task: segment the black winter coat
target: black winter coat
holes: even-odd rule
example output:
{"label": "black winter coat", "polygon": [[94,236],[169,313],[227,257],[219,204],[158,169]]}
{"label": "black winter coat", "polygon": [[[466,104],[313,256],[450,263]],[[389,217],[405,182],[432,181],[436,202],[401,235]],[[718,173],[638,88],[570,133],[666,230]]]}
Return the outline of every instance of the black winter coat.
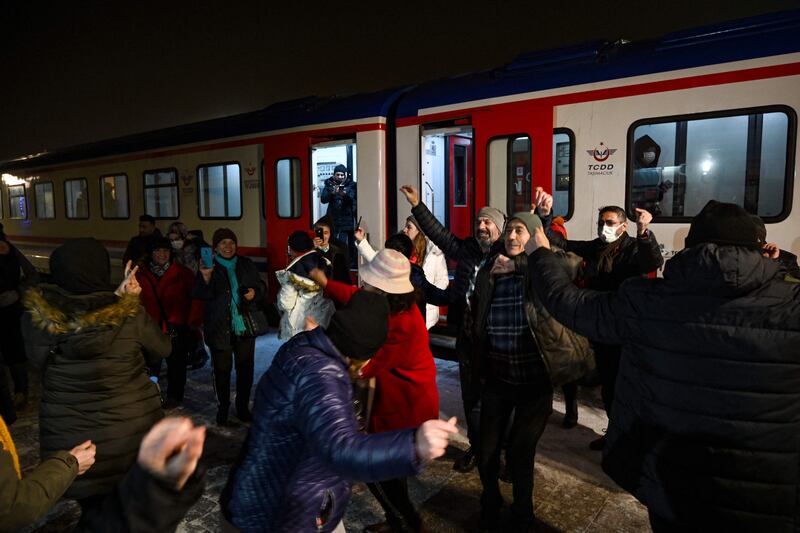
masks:
{"label": "black winter coat", "polygon": [[[230,308],[232,301],[231,291],[227,271],[224,267],[215,262],[210,282],[206,284],[200,272],[197,272],[192,297],[205,302],[203,330],[206,344],[213,350],[223,350],[231,348],[231,319]],[[236,272],[239,288],[253,288],[256,294],[253,300],[249,302],[240,297],[241,304],[252,310],[257,310],[266,297],[266,286],[261,279],[254,263],[247,257],[237,256]]]}
{"label": "black winter coat", "polygon": [[66,293],[55,287],[44,285],[26,292],[23,302],[27,312],[23,320],[23,333],[26,338],[29,359],[34,366],[42,369],[42,396],[40,408],[40,445],[42,457],[47,457],[61,450],[68,450],[89,439],[97,445],[96,463],[83,475],[78,477],[66,493],[69,497],[82,498],[110,493],[135,461],[141,439],[163,415],[158,387],[147,377],[146,366],[171,354],[171,342],[141,306],[137,296],[118,297],[111,293],[95,293],[77,296]]}
{"label": "black winter coat", "polygon": [[566,240],[560,237],[554,237],[552,233],[547,234],[552,242],[561,248],[582,257],[586,263],[584,270],[584,274],[587,279],[588,287],[597,290],[616,290],[626,279],[643,275],[656,270],[662,266],[663,260],[659,245],[653,233],[648,230],[647,237],[637,238],[630,237],[627,233],[622,234],[618,245],[621,248],[614,259],[612,271],[608,273],[598,270],[598,258],[602,250],[609,245],[599,238],[589,241],[582,241]]}
{"label": "black winter coat", "polygon": [[615,294],[579,289],[572,285],[550,252],[541,248],[530,256],[530,268],[536,288],[546,307],[565,325],[601,342],[624,345],[603,461],[604,471],[657,515],[685,531],[796,532],[800,527],[800,300],[800,284],[785,282],[778,264],[744,248],[703,244],[684,250],[666,263],[663,279],[630,279]]}

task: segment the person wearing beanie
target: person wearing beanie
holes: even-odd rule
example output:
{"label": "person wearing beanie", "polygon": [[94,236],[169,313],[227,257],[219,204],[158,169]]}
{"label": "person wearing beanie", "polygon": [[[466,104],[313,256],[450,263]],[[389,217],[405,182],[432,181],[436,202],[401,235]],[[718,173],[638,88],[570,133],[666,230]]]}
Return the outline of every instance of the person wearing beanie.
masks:
{"label": "person wearing beanie", "polygon": [[344,243],[348,253],[348,257],[355,257],[355,250],[354,231],[356,227],[357,197],[357,186],[347,168],[339,163],[335,168],[332,176],[325,180],[320,196],[320,203],[328,205],[326,216],[330,218],[332,225],[332,239]]}
{"label": "person wearing beanie", "polygon": [[230,393],[232,369],[235,361],[236,375],[236,414],[241,421],[248,422],[252,419],[249,407],[250,392],[253,384],[255,339],[259,332],[250,330],[243,314],[254,315],[261,312],[261,305],[266,296],[266,285],[261,279],[254,263],[247,257],[238,255],[238,240],[234,232],[227,228],[219,228],[213,233],[212,244],[214,255],[213,266],[200,265],[191,296],[204,302],[203,319],[204,340],[211,350],[218,409],[216,420],[219,425],[227,424],[230,405]]}
{"label": "person wearing beanie", "polygon": [[134,463],[141,439],[163,415],[158,387],[147,378],[146,367],[171,354],[170,340],[141,306],[139,295],[141,288],[134,275],[114,293],[110,280],[109,255],[100,242],[91,238],[70,239],[54,250],[50,257],[50,273],[55,284],[42,284],[24,293],[23,332],[31,364],[42,372],[42,395],[39,416],[41,457],[48,457],[90,438],[97,447],[96,465],[71,485],[65,495],[79,500],[84,510],[95,505],[100,497],[110,493]]}
{"label": "person wearing beanie", "polygon": [[[652,275],[664,264],[659,245],[654,234],[648,227],[653,215],[643,209],[636,208],[636,238],[631,237],[628,233],[628,219],[624,210],[617,206],[606,206],[599,210],[597,225],[598,238],[588,241],[568,240],[557,234],[548,235],[554,244],[583,258],[584,262],[582,284],[596,290],[616,291],[626,279]],[[607,416],[611,419],[615,386],[620,363],[621,346],[599,342],[593,342],[601,388],[601,395]],[[590,448],[597,451],[603,450],[607,437],[603,435],[589,443]]]}
{"label": "person wearing beanie", "polygon": [[318,252],[332,264],[332,279],[343,283],[352,284],[350,268],[350,258],[347,244],[332,237],[336,234],[335,227],[330,216],[326,215],[315,222],[313,227],[314,235],[313,242]]}
{"label": "person wearing beanie", "polygon": [[[190,270],[174,260],[174,251],[168,238],[160,237],[150,242],[148,267],[137,269],[136,276],[142,290],[140,297],[142,304],[147,312],[164,333],[170,337],[173,349],[166,361],[168,386],[164,407],[170,409],[177,407],[183,400],[186,381],[186,371],[189,351],[195,349],[194,336],[190,327],[198,328],[202,321],[202,305],[192,297],[195,274]],[[161,373],[162,361],[158,360],[149,367],[150,375],[158,382]]]}
{"label": "person wearing beanie", "polygon": [[[385,343],[369,361],[359,369],[358,376],[362,379],[376,378],[375,395],[367,430],[372,433],[415,427],[427,420],[439,416],[439,396],[436,381],[436,366],[430,349],[427,328],[415,300],[415,292],[410,280],[411,265],[408,259],[396,250],[384,249],[376,254],[369,263],[359,271],[364,284],[363,289],[330,280],[318,269],[311,274],[325,290],[325,295],[345,306],[357,295],[364,291],[385,295],[390,309],[388,333]],[[388,526],[401,531],[403,526],[417,532],[422,526],[421,519],[409,498],[407,482],[404,476],[368,485],[385,511],[386,522],[372,525],[366,530],[379,532]]]}
{"label": "person wearing beanie", "polygon": [[[478,271],[470,304],[473,319],[474,367],[479,369],[484,382],[480,395],[478,467],[483,490],[481,498],[481,526],[490,529],[498,527],[502,502],[498,481],[500,470],[500,456],[506,434],[510,435],[506,447],[506,463],[513,487],[514,500],[511,506],[511,531],[527,531],[534,522],[533,503],[533,475],[536,447],[552,410],[553,387],[576,381],[594,368],[594,359],[588,340],[563,326],[548,315],[530,284],[525,246],[532,235],[543,231],[543,225],[538,215],[527,211],[512,214],[506,225],[503,250],[490,256]],[[564,269],[570,259],[577,266],[578,258],[562,254],[560,260]],[[508,434],[507,426],[513,412],[513,420]]]}
{"label": "person wearing beanie", "polygon": [[304,330],[306,317],[311,317],[316,323],[326,327],[335,310],[334,302],[323,295],[322,288],[311,278],[309,272],[320,267],[329,275],[331,271],[331,266],[327,259],[315,249],[314,242],[308,232],[297,230],[288,237],[288,254],[290,261],[285,269],[276,271],[276,277],[280,285],[277,301],[277,307],[281,314],[278,338],[286,340]]}
{"label": "person wearing beanie", "polygon": [[622,362],[614,399],[614,415],[610,420],[603,457],[603,470],[647,507],[654,531],[791,531],[800,520],[800,510],[795,497],[800,489],[797,466],[800,461],[800,407],[797,385],[800,380],[800,284],[787,281],[779,263],[761,255],[756,226],[741,206],[710,201],[692,220],[685,248],[666,262],[662,278],[634,278],[623,283],[615,293],[575,288],[548,250],[549,240],[540,233],[527,247],[531,280],[548,311],[565,325],[590,338],[622,346]]}
{"label": "person wearing beanie", "polygon": [[[349,501],[351,481],[377,482],[388,479],[404,479],[419,472],[424,463],[444,454],[449,435],[456,433],[455,419],[445,422],[438,419],[438,411],[428,420],[405,425],[402,429],[366,434],[359,432],[353,408],[350,371],[377,356],[391,334],[390,306],[385,296],[374,292],[356,290],[332,318],[327,328],[317,327],[294,336],[280,348],[257,386],[254,419],[240,461],[232,470],[221,498],[224,520],[241,531],[344,531],[341,521]],[[405,281],[398,279],[388,283],[400,287]]]}
{"label": "person wearing beanie", "polygon": [[454,279],[444,290],[429,282],[424,285],[426,303],[435,306],[448,306],[448,327],[456,329],[456,354],[458,358],[462,403],[466,414],[467,434],[470,446],[464,454],[456,460],[453,466],[454,470],[465,473],[475,468],[478,433],[480,377],[473,372],[472,365],[471,345],[468,328],[464,328],[468,304],[468,296],[473,286],[478,265],[486,259],[502,234],[505,223],[505,215],[501,210],[487,206],[481,208],[476,217],[473,236],[456,236],[441,224],[419,198],[418,190],[411,186],[404,186],[399,188],[411,206],[411,212],[418,228],[449,259],[457,262]]}
{"label": "person wearing beanie", "polygon": [[139,217],[138,234],[130,239],[122,258],[122,264],[126,266],[129,260],[136,266],[143,266],[147,259],[147,251],[153,239],[162,237],[161,233],[156,226],[156,220],[152,215],[144,214]]}

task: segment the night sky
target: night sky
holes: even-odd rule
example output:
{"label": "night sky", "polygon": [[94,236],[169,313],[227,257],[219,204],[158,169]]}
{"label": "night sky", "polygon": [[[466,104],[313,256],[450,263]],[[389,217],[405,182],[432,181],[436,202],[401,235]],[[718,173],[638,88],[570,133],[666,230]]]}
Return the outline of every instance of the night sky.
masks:
{"label": "night sky", "polygon": [[0,48],[0,159],[259,109],[274,102],[310,95],[350,94],[451,76],[502,65],[522,52],[552,48],[604,38],[638,40],[657,37],[672,31],[800,6],[798,1],[765,0],[746,2],[692,0],[621,2],[555,2],[527,1],[483,2],[479,5],[443,1],[343,2],[264,1],[260,2],[162,2],[129,2],[124,9],[119,2],[20,2],[4,5],[0,22],[2,41]]}

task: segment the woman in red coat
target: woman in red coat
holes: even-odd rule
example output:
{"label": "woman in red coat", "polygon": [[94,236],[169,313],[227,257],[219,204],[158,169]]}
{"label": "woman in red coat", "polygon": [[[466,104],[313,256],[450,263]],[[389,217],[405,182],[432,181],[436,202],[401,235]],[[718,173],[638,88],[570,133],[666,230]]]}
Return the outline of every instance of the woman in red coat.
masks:
{"label": "woman in red coat", "polygon": [[[140,296],[142,304],[147,312],[172,339],[172,352],[167,359],[168,379],[167,397],[163,407],[170,409],[179,405],[184,395],[188,351],[192,343],[192,334],[189,327],[199,325],[202,310],[198,303],[191,297],[195,276],[191,270],[173,260],[171,243],[165,238],[154,239],[149,249],[148,263],[137,271],[136,276],[142,291]],[[158,365],[150,368],[151,376],[159,377],[161,369],[161,360]]]}
{"label": "woman in red coat", "polygon": [[[386,343],[359,371],[359,376],[365,378],[376,377],[376,391],[368,427],[368,432],[380,432],[415,427],[427,420],[439,417],[439,397],[436,382],[436,368],[430,348],[427,327],[416,303],[414,288],[410,281],[411,268],[408,259],[395,250],[383,249],[359,272],[364,284],[363,289],[326,279],[318,270],[310,274],[324,287],[326,296],[344,305],[356,291],[363,290],[385,294],[390,304],[389,328]],[[381,504],[386,514],[387,522],[367,527],[365,531],[417,531],[421,529],[421,520],[408,495],[407,480],[403,478],[369,485],[370,489]]]}

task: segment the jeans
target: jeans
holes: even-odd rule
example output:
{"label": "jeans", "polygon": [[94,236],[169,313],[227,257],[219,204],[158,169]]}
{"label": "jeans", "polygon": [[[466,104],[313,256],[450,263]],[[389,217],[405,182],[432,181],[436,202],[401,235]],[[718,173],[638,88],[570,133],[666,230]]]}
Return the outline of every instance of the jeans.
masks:
{"label": "jeans", "polygon": [[498,481],[500,456],[505,430],[513,411],[514,417],[510,431],[506,453],[507,466],[511,474],[514,500],[511,509],[514,520],[520,523],[533,522],[533,470],[537,443],[543,432],[552,410],[553,391],[549,384],[513,385],[494,380],[488,380],[481,395],[480,442],[478,453],[478,465],[483,491],[481,498],[482,514],[489,519],[498,517],[502,501]]}

